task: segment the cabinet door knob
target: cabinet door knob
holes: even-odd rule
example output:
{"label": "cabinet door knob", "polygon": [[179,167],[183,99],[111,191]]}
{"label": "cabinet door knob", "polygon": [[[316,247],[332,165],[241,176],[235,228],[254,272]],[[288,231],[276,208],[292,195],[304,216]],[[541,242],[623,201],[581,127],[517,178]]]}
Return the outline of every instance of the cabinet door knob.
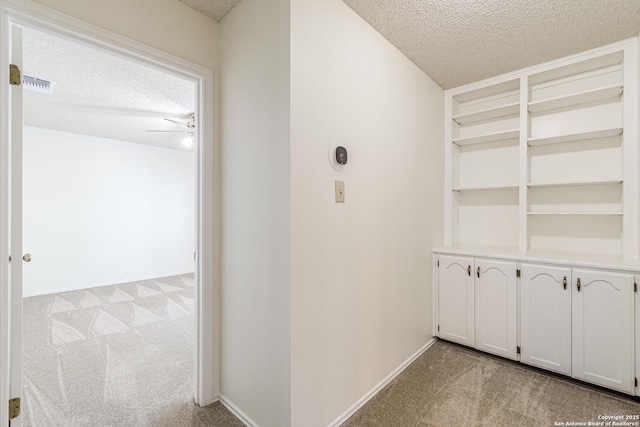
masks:
{"label": "cabinet door knob", "polygon": [[23,261],[27,262],[31,262],[31,254],[29,253],[27,253],[23,255]]}
{"label": "cabinet door knob", "polygon": [[471,276],[471,267],[469,264],[468,268],[467,272],[468,270],[468,276]]}
{"label": "cabinet door knob", "polygon": [[567,285],[567,280],[566,276],[564,276],[563,281],[563,287],[566,291]]}
{"label": "cabinet door knob", "polygon": [[581,289],[581,281],[579,277],[577,280],[577,290],[580,291]]}
{"label": "cabinet door knob", "polygon": [[480,275],[480,267],[477,267],[477,276],[479,279]]}

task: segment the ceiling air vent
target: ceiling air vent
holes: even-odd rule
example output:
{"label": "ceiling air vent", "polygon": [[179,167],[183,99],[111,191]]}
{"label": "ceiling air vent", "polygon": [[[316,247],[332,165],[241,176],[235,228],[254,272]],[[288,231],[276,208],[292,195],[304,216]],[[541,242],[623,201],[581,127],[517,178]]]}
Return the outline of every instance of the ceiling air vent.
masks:
{"label": "ceiling air vent", "polygon": [[55,86],[55,82],[53,82],[31,76],[23,75],[23,82],[24,88],[33,91],[47,94],[51,94]]}

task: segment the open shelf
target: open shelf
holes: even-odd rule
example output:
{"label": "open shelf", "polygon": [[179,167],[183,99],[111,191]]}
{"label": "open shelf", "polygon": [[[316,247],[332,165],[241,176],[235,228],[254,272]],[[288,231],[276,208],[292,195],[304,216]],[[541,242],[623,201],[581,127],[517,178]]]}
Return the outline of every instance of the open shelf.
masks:
{"label": "open shelf", "polygon": [[623,85],[619,84],[617,85],[609,86],[592,90],[581,92],[575,94],[548,99],[534,102],[528,104],[528,111],[531,113],[538,113],[568,107],[575,107],[579,105],[601,101],[621,96],[623,91]]}
{"label": "open shelf", "polygon": [[494,186],[472,187],[456,187],[452,188],[452,191],[457,192],[461,192],[484,191],[507,190],[519,189],[519,185],[508,185],[506,186]]}
{"label": "open shelf", "polygon": [[554,215],[569,216],[567,215],[576,216],[622,216],[624,213],[617,211],[605,212],[607,211],[559,211],[529,211],[526,215],[544,215],[549,216]]}
{"label": "open shelf", "polygon": [[457,102],[464,105],[467,105],[483,101],[483,100],[502,97],[509,96],[518,91],[520,87],[520,78],[510,80],[500,83],[487,86],[477,89],[457,94],[452,98]]}
{"label": "open shelf", "polygon": [[531,75],[528,82],[533,85],[538,85],[546,82],[550,82],[577,76],[586,73],[604,69],[614,66],[620,66],[623,62],[624,56],[622,52],[618,51],[583,61],[573,63]]}
{"label": "open shelf", "polygon": [[453,143],[459,146],[466,146],[480,144],[490,142],[505,141],[503,140],[517,139],[519,136],[519,129],[513,129],[512,130],[490,133],[476,136],[472,137],[460,138],[453,139]]}
{"label": "open shelf", "polygon": [[601,185],[622,184],[623,180],[621,179],[610,179],[608,180],[599,180],[577,181],[564,182],[548,183],[531,183],[527,184],[527,187],[532,188],[539,188],[560,187],[583,186],[597,185]]}
{"label": "open shelf", "polygon": [[572,142],[604,138],[622,135],[623,129],[619,127],[614,128],[606,129],[586,132],[563,135],[541,138],[532,138],[528,139],[528,143],[529,147]]}
{"label": "open shelf", "polygon": [[509,75],[508,80],[494,78],[446,91],[445,132],[446,144],[445,243],[449,245],[471,245],[512,248],[521,251],[552,251],[561,253],[579,251],[593,257],[610,256],[614,259],[632,258],[640,260],[640,228],[636,214],[640,210],[639,175],[638,107],[634,91],[639,69],[637,44],[635,40],[523,70]]}
{"label": "open shelf", "polygon": [[460,114],[452,117],[453,121],[461,125],[471,123],[487,120],[516,115],[519,113],[519,103],[518,102],[478,111],[472,113]]}

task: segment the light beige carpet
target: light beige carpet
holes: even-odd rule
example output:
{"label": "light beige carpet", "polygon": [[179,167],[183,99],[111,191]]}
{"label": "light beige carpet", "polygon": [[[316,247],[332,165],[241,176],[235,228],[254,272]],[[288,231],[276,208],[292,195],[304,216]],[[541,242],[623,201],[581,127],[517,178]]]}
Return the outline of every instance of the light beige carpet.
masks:
{"label": "light beige carpet", "polygon": [[219,403],[203,409],[193,404],[194,364],[194,275],[184,275],[28,298],[24,298],[24,418],[26,426],[96,427],[101,426],[244,426]]}
{"label": "light beige carpet", "polygon": [[497,427],[554,426],[554,422],[598,422],[598,415],[640,415],[640,403],[629,398],[516,364],[440,340],[427,351],[345,423],[342,427],[409,427],[476,426]]}

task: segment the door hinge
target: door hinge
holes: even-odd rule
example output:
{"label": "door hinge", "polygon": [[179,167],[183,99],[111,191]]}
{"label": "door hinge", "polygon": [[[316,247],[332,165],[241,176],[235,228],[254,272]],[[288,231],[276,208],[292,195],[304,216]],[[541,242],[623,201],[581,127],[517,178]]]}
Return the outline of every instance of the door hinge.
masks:
{"label": "door hinge", "polygon": [[517,354],[521,354],[521,347],[519,346],[517,346]]}
{"label": "door hinge", "polygon": [[10,420],[14,419],[20,415],[20,398],[9,399],[9,420]]}
{"label": "door hinge", "polygon": [[15,64],[10,64],[10,71],[9,75],[10,79],[10,85],[21,85],[21,72],[18,66],[14,65]]}
{"label": "door hinge", "polygon": [[516,271],[516,277],[519,277],[517,278],[521,277],[521,271],[522,270],[518,269]]}

